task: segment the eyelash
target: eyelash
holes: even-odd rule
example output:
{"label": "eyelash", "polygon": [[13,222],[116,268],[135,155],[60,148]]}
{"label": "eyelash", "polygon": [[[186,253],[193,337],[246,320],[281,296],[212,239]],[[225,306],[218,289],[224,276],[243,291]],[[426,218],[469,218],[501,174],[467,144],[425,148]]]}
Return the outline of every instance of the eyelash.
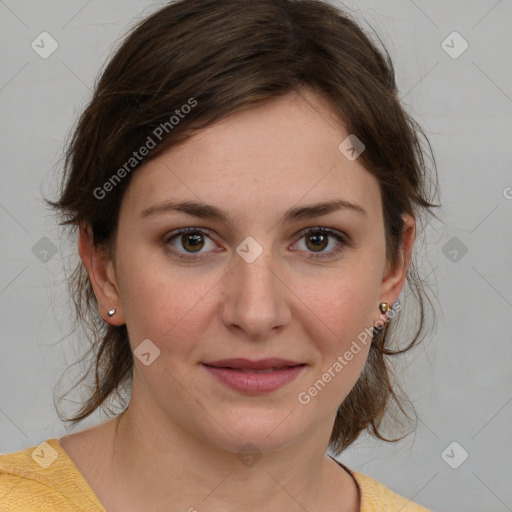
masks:
{"label": "eyelash", "polygon": [[[323,227],[311,227],[300,232],[298,241],[307,236],[313,234],[320,234],[329,236],[335,238],[339,243],[335,248],[325,253],[311,253],[311,258],[318,260],[326,259],[336,256],[344,250],[346,246],[351,246],[348,238],[344,233],[336,231],[332,229]],[[184,228],[175,232],[170,236],[165,238],[164,245],[168,245],[173,240],[181,235],[189,233],[199,233],[208,236],[211,232],[211,230],[204,228]],[[200,259],[201,255],[195,256],[190,253],[186,254],[172,250],[174,256],[180,259],[186,259],[191,260]]]}

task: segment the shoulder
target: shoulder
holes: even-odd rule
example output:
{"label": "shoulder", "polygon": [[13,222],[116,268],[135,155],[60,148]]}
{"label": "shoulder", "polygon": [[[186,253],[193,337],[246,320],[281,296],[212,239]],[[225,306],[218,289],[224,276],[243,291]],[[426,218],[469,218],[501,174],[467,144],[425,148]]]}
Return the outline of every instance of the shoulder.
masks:
{"label": "shoulder", "polygon": [[104,510],[76,467],[56,439],[48,439],[37,446],[33,446],[14,453],[0,455],[0,512],[32,512],[36,510],[59,510],[59,512],[96,511]]}
{"label": "shoulder", "polygon": [[412,501],[396,493],[378,481],[368,476],[350,469],[339,461],[335,461],[341,466],[349,473],[350,473],[356,482],[359,489],[361,501],[360,512],[431,512],[431,511]]}
{"label": "shoulder", "polygon": [[396,493],[378,481],[364,474],[352,471],[355,478],[359,485],[361,492],[361,512],[430,512],[429,510],[414,502]]}

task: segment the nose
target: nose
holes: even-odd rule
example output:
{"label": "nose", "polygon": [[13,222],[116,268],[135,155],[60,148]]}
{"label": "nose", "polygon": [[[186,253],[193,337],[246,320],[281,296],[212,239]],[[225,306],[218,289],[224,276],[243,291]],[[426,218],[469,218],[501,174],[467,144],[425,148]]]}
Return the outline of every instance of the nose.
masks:
{"label": "nose", "polygon": [[268,339],[286,326],[291,321],[290,300],[293,295],[282,271],[280,272],[277,264],[272,262],[271,255],[264,252],[252,264],[245,261],[237,255],[235,263],[223,280],[222,320],[227,329],[240,331],[249,339],[256,341]]}

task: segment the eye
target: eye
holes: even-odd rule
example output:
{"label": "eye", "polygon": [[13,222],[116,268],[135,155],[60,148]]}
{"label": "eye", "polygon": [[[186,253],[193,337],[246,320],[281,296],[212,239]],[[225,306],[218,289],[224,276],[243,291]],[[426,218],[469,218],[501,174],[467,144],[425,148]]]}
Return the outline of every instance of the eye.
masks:
{"label": "eye", "polygon": [[[342,251],[346,246],[350,245],[348,237],[343,233],[329,228],[319,227],[314,227],[301,231],[298,246],[304,238],[304,248],[299,247],[299,250],[303,250],[310,253],[310,257],[316,259],[321,259],[332,258]],[[182,259],[194,259],[206,252],[216,249],[216,245],[209,235],[210,230],[203,228],[184,228],[170,234],[163,242],[164,245],[171,245],[173,256]],[[330,250],[326,250],[329,246],[333,246]],[[208,249],[208,242],[211,244]]]}
{"label": "eye", "polygon": [[[305,241],[304,245],[305,249],[298,248],[307,252],[312,252],[311,258],[321,259],[333,257],[339,253],[348,245],[349,245],[348,238],[345,234],[328,228],[318,227],[313,227],[301,232],[299,243],[303,238]],[[326,251],[325,249],[331,245],[331,249]],[[331,244],[329,243],[334,239],[336,241]]]}
{"label": "eye", "polygon": [[195,258],[194,254],[202,254],[201,250],[206,247],[207,250],[202,252],[208,252],[207,241],[211,243],[210,250],[215,249],[216,245],[209,236],[210,230],[199,228],[184,228],[173,233],[164,240],[164,245],[170,245],[174,248],[173,253],[179,258]]}

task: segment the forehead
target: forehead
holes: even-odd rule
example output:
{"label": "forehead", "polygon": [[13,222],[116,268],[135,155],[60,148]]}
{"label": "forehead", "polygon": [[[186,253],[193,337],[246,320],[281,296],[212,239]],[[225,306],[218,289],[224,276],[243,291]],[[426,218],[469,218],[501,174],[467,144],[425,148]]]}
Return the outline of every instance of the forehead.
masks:
{"label": "forehead", "polygon": [[180,145],[167,151],[136,171],[123,199],[123,207],[126,214],[135,216],[153,204],[170,199],[177,200],[189,199],[215,205],[239,217],[283,211],[296,204],[303,202],[308,203],[340,198],[360,204],[372,215],[380,212],[380,195],[377,180],[356,160],[351,162],[337,148],[348,135],[343,124],[334,114],[328,103],[321,97],[308,91],[289,93],[230,116],[202,130]]}

